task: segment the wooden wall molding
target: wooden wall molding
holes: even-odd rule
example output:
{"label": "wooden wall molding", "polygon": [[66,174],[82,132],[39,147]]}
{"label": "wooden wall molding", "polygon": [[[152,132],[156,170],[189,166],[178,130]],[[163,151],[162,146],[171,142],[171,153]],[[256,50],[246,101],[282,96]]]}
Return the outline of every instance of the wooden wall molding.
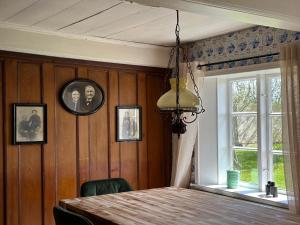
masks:
{"label": "wooden wall molding", "polygon": [[24,53],[16,52],[12,52],[8,51],[0,50],[0,59],[3,58],[7,59],[9,58],[16,59],[19,61],[24,61],[34,63],[32,62],[41,63],[47,63],[60,64],[66,66],[66,65],[75,66],[86,66],[99,68],[112,70],[111,69],[123,70],[147,72],[154,72],[154,74],[152,75],[159,76],[165,76],[165,68],[153,67],[140,66],[123,64],[111,63],[92,61],[87,60],[73,59],[58,57],[47,56],[41,55]]}
{"label": "wooden wall molding", "polygon": [[3,96],[5,91],[3,86],[4,80],[3,72],[4,72],[3,60],[1,58],[0,61],[0,200],[1,198],[0,202],[0,224],[4,224],[6,212],[5,207],[6,204],[5,193],[5,166],[4,158],[6,158],[4,148],[5,147],[4,142],[4,119],[3,111],[4,105],[5,105]]}
{"label": "wooden wall molding", "polygon": [[[126,178],[134,189],[142,189],[160,187],[169,185],[170,175],[170,149],[171,135],[168,117],[159,113],[156,106],[157,99],[165,91],[164,76],[165,69],[84,61],[33,55],[28,54],[0,51],[0,88],[1,92],[0,117],[0,151],[0,224],[7,225],[54,225],[52,209],[60,199],[77,197],[79,193],[80,185],[87,180],[120,177]],[[48,143],[42,145],[38,144],[28,145],[12,145],[12,103],[43,103],[48,105]],[[103,88],[106,97],[104,105],[94,114],[87,116],[75,116],[64,109],[60,101],[60,91],[65,83],[76,78],[87,78],[95,81]],[[117,105],[129,105],[134,105],[138,104],[142,106],[143,119],[142,142],[116,142],[115,134],[116,130],[115,111]]]}

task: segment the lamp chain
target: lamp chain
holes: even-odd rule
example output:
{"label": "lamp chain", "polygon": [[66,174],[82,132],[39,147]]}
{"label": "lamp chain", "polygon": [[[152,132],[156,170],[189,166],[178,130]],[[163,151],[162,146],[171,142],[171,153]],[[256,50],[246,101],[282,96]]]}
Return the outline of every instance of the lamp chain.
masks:
{"label": "lamp chain", "polygon": [[[176,41],[176,46],[170,50],[170,56],[168,64],[168,72],[169,70],[173,59],[174,53],[175,55],[175,67],[176,89],[176,108],[173,112],[172,119],[172,132],[178,134],[178,137],[182,134],[186,132],[186,129],[187,123],[191,123],[195,121],[197,119],[197,115],[204,112],[205,111],[202,104],[202,100],[200,95],[199,93],[199,89],[195,81],[195,80],[191,66],[190,62],[189,62],[184,50],[182,50],[183,58],[182,56],[183,61],[187,63],[188,72],[193,83],[193,87],[197,97],[199,99],[200,107],[197,111],[191,110],[182,109],[180,108],[180,104],[179,97],[180,99],[179,90],[179,86],[180,81],[179,76],[180,76],[179,71],[180,56],[180,52],[182,48],[180,45],[180,39],[179,35],[180,31],[179,20],[179,12],[180,11],[176,10],[177,16],[177,21],[175,29]],[[191,118],[193,118],[192,121],[187,121],[187,117],[181,114],[183,114],[183,112],[191,112]]]}
{"label": "lamp chain", "polygon": [[187,54],[184,53],[184,61],[188,62],[187,63],[188,72],[189,72],[191,79],[193,83],[193,87],[196,94],[199,100],[200,104],[200,109],[196,112],[197,114],[202,113],[206,112],[205,111],[205,108],[204,110],[202,99],[199,93],[199,89],[197,85],[196,84],[195,80],[191,66],[190,62],[188,61]]}

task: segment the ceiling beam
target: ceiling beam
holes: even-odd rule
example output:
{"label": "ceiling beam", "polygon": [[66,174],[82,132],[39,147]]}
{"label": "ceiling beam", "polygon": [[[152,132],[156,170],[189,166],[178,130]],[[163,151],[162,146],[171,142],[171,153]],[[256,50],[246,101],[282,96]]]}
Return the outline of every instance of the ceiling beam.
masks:
{"label": "ceiling beam", "polygon": [[150,6],[167,8],[201,14],[205,14],[217,16],[221,18],[230,18],[242,22],[253,24],[266,26],[297,31],[300,31],[300,13],[299,15],[300,4],[300,0],[253,0],[249,1],[233,0],[161,0],[126,0],[128,1]]}

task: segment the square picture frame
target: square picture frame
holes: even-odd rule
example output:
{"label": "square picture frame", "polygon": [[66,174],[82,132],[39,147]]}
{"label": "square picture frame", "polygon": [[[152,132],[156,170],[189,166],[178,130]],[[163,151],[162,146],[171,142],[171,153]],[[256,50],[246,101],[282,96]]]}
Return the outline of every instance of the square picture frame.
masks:
{"label": "square picture frame", "polygon": [[116,141],[120,142],[125,141],[141,141],[142,139],[142,110],[141,106],[137,105],[128,105],[124,106],[116,106]]}
{"label": "square picture frame", "polygon": [[13,104],[13,144],[42,144],[47,143],[47,104]]}

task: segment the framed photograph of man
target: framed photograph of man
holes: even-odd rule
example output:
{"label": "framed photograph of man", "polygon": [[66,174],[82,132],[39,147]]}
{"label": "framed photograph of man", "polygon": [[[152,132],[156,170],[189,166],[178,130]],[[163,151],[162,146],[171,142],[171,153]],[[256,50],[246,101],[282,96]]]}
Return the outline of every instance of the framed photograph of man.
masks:
{"label": "framed photograph of man", "polygon": [[36,143],[38,144],[47,143],[47,106],[44,104],[13,104],[13,144],[32,144]]}
{"label": "framed photograph of man", "polygon": [[116,109],[116,140],[119,141],[138,141],[142,140],[142,110],[140,106],[117,106]]}
{"label": "framed photograph of man", "polygon": [[68,111],[76,115],[88,115],[96,112],[104,103],[104,93],[101,87],[94,81],[86,79],[76,79],[66,84],[63,88],[61,94],[61,99],[64,106]]}

